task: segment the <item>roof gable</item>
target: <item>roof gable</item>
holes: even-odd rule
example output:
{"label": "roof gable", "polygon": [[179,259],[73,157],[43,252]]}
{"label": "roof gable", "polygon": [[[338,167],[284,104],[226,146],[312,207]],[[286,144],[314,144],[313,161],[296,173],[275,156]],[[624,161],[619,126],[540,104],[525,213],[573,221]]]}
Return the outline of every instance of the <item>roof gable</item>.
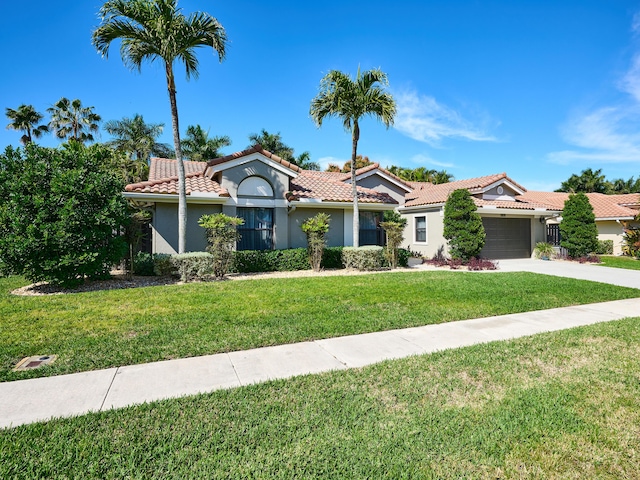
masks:
{"label": "roof gable", "polygon": [[278,170],[291,177],[297,176],[303,170],[299,167],[291,163],[268,151],[263,149],[261,145],[256,144],[251,148],[206,162],[207,167],[206,174],[212,176],[216,173],[253,161],[257,160],[262,162],[277,170]]}
{"label": "roof gable", "polygon": [[[397,186],[406,192],[411,192],[414,188],[404,180],[385,169],[380,167],[379,163],[374,163],[356,170],[356,181],[375,175],[379,176],[389,182]],[[341,175],[340,180],[347,183],[351,184],[351,172]]]}

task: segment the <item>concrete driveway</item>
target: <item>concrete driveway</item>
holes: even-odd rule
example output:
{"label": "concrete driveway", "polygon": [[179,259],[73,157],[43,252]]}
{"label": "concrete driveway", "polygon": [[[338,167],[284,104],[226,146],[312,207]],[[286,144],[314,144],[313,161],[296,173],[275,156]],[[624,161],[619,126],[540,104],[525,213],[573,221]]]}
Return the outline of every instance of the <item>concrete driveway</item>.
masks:
{"label": "concrete driveway", "polygon": [[547,261],[535,259],[516,259],[512,260],[498,260],[498,271],[509,272],[523,271],[577,279],[588,280],[621,286],[640,289],[640,270],[632,270],[606,267],[590,264],[584,264],[559,260]]}

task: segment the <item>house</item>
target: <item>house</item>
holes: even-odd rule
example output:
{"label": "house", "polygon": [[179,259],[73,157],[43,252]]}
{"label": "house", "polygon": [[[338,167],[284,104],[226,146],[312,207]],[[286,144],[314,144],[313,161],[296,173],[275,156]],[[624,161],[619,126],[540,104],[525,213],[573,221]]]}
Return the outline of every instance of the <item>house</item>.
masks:
{"label": "house", "polygon": [[[303,170],[256,145],[249,149],[206,162],[185,162],[187,201],[187,228],[186,251],[203,251],[206,246],[205,231],[198,224],[199,217],[206,214],[221,213],[244,218],[244,225],[239,229],[242,237],[237,249],[246,250],[280,249],[306,247],[306,237],[300,228],[304,221],[320,212],[331,214],[331,225],[327,236],[328,246],[352,245],[353,241],[353,216],[351,174],[311,171]],[[152,210],[152,248],[154,253],[176,253],[178,248],[177,219],[177,166],[175,160],[152,158],[150,168],[149,181],[126,185],[125,197]],[[384,211],[398,208],[411,187],[376,164],[358,171],[358,182],[360,221],[360,245],[383,244],[384,237],[379,225]]]}
{"label": "house", "polygon": [[[222,213],[243,218],[245,223],[240,229],[242,239],[236,248],[243,250],[286,249],[306,246],[306,237],[300,228],[304,221],[320,212],[330,213],[331,223],[327,238],[329,247],[353,245],[352,230],[353,216],[351,174],[303,170],[256,145],[246,150],[205,162],[185,162],[187,201],[187,251],[203,251],[206,246],[205,232],[197,223],[204,214]],[[461,188],[469,189],[483,222],[487,236],[482,256],[493,259],[530,257],[535,243],[548,240],[548,232],[558,223],[567,194],[528,191],[504,173],[437,185],[424,182],[406,182],[375,163],[356,171],[357,188],[359,195],[360,245],[384,245],[384,233],[379,226],[384,210],[396,210],[408,219],[403,247],[430,257],[446,242],[443,236],[444,205],[451,191]],[[157,253],[176,253],[178,247],[177,220],[177,165],[175,160],[152,158],[148,181],[127,185],[124,195],[132,201],[152,211],[152,252]],[[598,194],[588,194],[596,214],[600,239],[614,239],[614,249],[619,252],[622,239],[622,226],[631,221],[640,207],[640,194],[607,196]]]}

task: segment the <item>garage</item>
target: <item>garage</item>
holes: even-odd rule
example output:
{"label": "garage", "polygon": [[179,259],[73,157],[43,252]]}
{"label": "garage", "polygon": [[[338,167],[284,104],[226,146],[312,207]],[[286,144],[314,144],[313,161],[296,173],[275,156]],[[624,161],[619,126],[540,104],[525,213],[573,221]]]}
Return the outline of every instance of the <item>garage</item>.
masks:
{"label": "garage", "polygon": [[486,240],[485,245],[480,254],[483,258],[496,259],[529,258],[531,255],[531,220],[528,218],[499,218],[483,217],[482,219],[486,234]]}

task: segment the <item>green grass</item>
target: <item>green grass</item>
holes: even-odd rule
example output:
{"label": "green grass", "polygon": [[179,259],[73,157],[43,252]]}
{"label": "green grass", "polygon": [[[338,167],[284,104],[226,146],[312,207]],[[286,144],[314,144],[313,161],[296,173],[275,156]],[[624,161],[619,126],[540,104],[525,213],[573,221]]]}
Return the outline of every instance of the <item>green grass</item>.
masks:
{"label": "green grass", "polygon": [[[411,272],[342,277],[322,277],[218,282],[106,291],[42,297],[19,297],[8,293],[26,282],[18,278],[0,279],[0,329],[3,333],[0,348],[0,381],[6,381],[223,352],[323,338],[445,322],[465,319],[640,296],[640,290],[563,278],[524,273]],[[26,372],[11,372],[12,366],[24,356],[55,354],[60,356],[54,365]]]}
{"label": "green grass", "polygon": [[621,268],[625,269],[640,270],[640,261],[632,257],[610,256],[601,256],[601,261],[600,265],[608,267]]}
{"label": "green grass", "polygon": [[0,478],[206,478],[349,478],[637,478],[640,467],[640,317],[547,334],[424,355],[346,371],[307,376],[85,416],[18,427],[0,434]]}

